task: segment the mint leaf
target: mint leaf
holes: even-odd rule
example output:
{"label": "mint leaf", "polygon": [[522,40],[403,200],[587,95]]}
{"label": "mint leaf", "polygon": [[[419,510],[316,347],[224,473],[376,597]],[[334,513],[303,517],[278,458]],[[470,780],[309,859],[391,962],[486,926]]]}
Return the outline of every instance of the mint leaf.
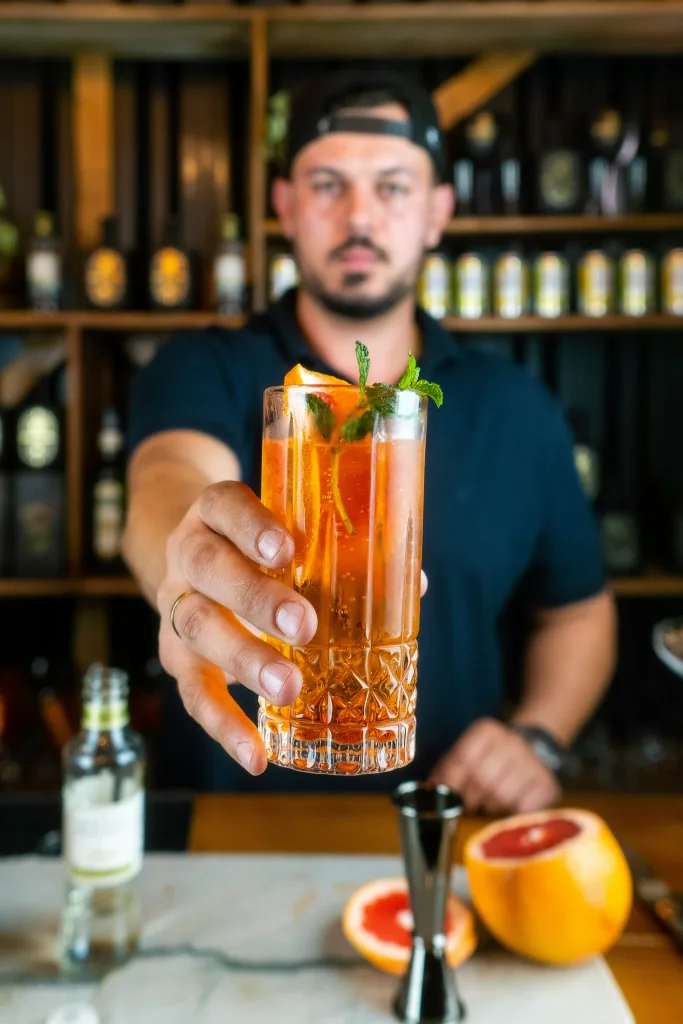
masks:
{"label": "mint leaf", "polygon": [[324,440],[329,441],[333,432],[336,422],[334,414],[328,403],[318,395],[314,393],[308,393],[306,396],[306,407],[313,417],[317,428]]}
{"label": "mint leaf", "polygon": [[378,415],[374,409],[369,408],[359,416],[351,416],[344,422],[340,433],[341,439],[349,443],[361,440],[368,434],[372,432]]}
{"label": "mint leaf", "polygon": [[397,386],[399,390],[407,390],[413,388],[420,376],[420,370],[416,363],[415,358],[409,350],[408,366],[404,373],[400,379]]}
{"label": "mint leaf", "polygon": [[427,396],[433,400],[438,408],[443,404],[443,393],[441,388],[438,384],[421,380],[416,381],[411,390]]}
{"label": "mint leaf", "polygon": [[381,416],[388,416],[395,412],[397,403],[397,389],[394,387],[385,383],[378,383],[368,388],[367,393],[368,400],[372,408]]}
{"label": "mint leaf", "polygon": [[365,397],[365,391],[370,365],[370,360],[368,348],[362,343],[356,340],[355,347],[359,373],[359,378],[360,398],[362,401]]}

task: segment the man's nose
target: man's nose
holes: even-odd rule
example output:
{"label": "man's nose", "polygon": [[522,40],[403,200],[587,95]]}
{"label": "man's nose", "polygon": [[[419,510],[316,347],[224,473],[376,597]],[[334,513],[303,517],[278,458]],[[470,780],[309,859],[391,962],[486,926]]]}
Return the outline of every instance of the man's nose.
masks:
{"label": "man's nose", "polygon": [[374,225],[376,213],[376,201],[372,189],[360,183],[354,183],[348,190],[348,201],[347,214],[349,233],[359,235],[367,234]]}

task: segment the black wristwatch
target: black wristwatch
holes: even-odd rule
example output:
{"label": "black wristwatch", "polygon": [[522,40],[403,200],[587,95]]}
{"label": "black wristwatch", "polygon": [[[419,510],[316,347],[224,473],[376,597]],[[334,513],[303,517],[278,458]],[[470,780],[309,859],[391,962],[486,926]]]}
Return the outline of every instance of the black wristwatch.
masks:
{"label": "black wristwatch", "polygon": [[567,764],[568,758],[567,752],[549,732],[542,728],[537,726],[511,723],[509,727],[514,732],[522,737],[527,742],[541,762],[556,775],[560,774]]}

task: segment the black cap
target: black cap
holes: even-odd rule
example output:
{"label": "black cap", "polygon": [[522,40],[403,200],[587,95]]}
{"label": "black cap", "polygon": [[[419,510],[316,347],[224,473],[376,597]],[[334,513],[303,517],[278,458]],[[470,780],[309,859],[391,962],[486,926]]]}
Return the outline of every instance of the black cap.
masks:
{"label": "black cap", "polygon": [[[438,180],[445,180],[445,154],[435,106],[428,92],[419,85],[403,75],[388,71],[356,69],[343,71],[304,83],[292,93],[286,142],[284,171],[288,173],[298,152],[311,142],[331,132],[358,132],[402,137],[425,149],[433,163]],[[342,114],[332,112],[344,98],[351,94],[387,91],[408,113],[408,121],[378,118],[356,114],[352,109]]]}

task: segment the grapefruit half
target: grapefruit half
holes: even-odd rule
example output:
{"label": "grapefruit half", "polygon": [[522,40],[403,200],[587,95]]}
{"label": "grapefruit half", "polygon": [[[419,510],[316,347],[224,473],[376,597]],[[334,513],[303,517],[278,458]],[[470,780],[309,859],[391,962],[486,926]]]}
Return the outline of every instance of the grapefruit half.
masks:
{"label": "grapefruit half", "polygon": [[632,905],[632,879],[624,854],[605,822],[593,813],[575,809],[564,809],[510,817],[486,827],[468,840],[464,854],[473,904],[486,927],[504,945],[518,954],[549,964],[570,964],[604,952],[617,940],[626,925]]}
{"label": "grapefruit half", "polygon": [[[411,955],[413,922],[407,884],[404,878],[389,878],[373,881],[363,886],[347,901],[342,918],[342,929],[349,943],[364,957],[379,969],[394,975],[404,975]],[[474,916],[469,908],[452,894],[449,894],[446,911],[445,929],[447,938],[446,953],[449,964],[454,968],[469,958],[477,945]]]}

